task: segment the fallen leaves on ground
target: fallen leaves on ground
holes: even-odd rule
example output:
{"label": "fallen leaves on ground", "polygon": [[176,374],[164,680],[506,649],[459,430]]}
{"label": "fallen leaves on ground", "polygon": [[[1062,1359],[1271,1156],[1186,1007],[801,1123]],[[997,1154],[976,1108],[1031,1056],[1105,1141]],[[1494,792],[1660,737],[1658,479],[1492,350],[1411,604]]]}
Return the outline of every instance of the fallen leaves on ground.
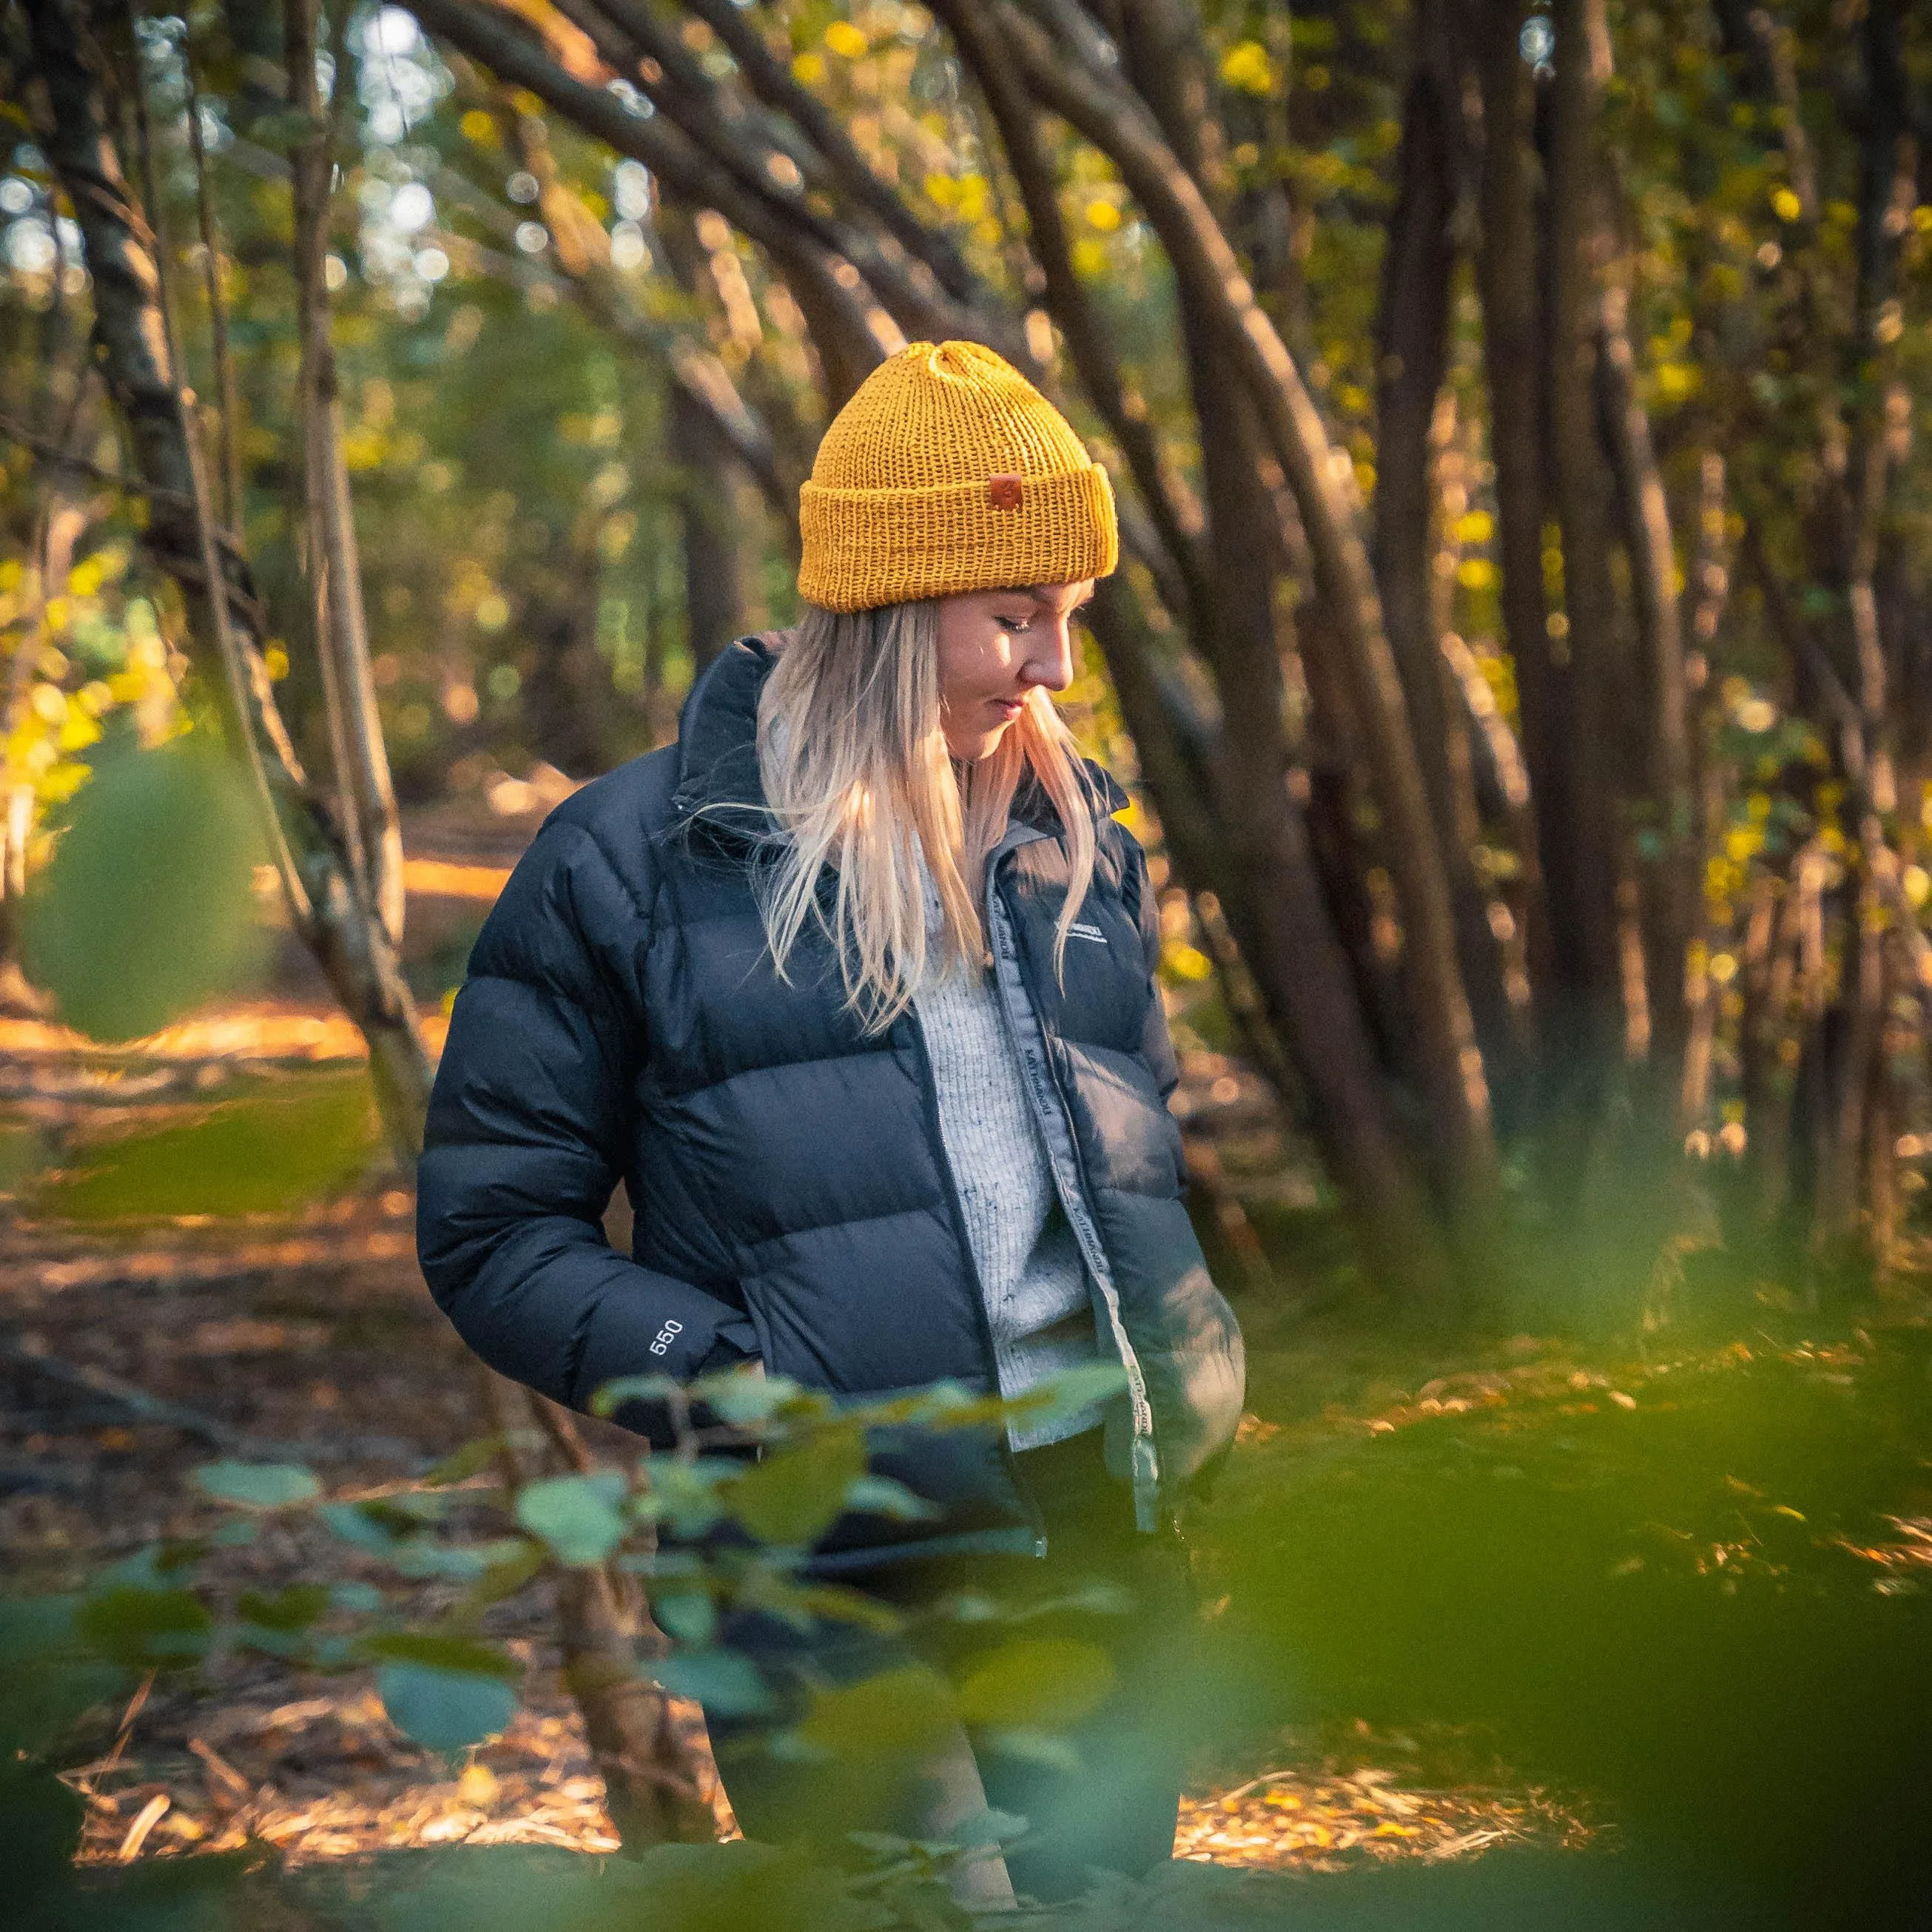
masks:
{"label": "fallen leaves on ground", "polygon": [[1305,1766],[1270,1772],[1225,1791],[1183,1800],[1174,1856],[1184,1859],[1267,1869],[1334,1871],[1364,1861],[1406,1858],[1437,1862],[1470,1856],[1503,1844],[1535,1841],[1574,1850],[1590,1840],[1595,1832],[1576,1808],[1540,1790],[1409,1789],[1396,1784],[1388,1771],[1370,1767],[1341,1775]]}

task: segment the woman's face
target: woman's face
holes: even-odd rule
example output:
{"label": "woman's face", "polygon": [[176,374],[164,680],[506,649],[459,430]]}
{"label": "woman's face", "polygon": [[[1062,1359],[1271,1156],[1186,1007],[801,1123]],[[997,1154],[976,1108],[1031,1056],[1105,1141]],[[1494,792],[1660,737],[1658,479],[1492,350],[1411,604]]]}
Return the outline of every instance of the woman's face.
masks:
{"label": "woman's face", "polygon": [[994,751],[1036,687],[1052,694],[1066,690],[1072,679],[1072,617],[1093,594],[1091,580],[1072,583],[965,594],[942,601],[938,617],[938,656],[943,728],[951,755],[964,763],[977,762]]}

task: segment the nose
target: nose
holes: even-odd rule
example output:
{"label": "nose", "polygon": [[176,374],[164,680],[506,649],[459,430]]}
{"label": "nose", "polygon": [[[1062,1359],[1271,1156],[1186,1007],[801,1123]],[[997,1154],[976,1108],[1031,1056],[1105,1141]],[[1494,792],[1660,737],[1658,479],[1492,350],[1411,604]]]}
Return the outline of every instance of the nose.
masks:
{"label": "nose", "polygon": [[1034,628],[1029,639],[1036,646],[1028,656],[1022,674],[1025,682],[1055,694],[1066,691],[1072,682],[1073,668],[1070,619],[1061,615]]}

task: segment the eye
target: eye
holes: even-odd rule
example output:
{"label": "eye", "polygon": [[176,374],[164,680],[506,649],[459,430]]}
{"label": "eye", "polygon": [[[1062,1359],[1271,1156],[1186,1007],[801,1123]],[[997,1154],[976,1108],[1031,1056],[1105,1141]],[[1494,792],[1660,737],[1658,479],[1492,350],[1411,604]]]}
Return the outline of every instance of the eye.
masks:
{"label": "eye", "polygon": [[1031,628],[1031,620],[1028,618],[1018,617],[1002,614],[997,616],[996,620],[1002,628],[1012,634],[1023,634]]}

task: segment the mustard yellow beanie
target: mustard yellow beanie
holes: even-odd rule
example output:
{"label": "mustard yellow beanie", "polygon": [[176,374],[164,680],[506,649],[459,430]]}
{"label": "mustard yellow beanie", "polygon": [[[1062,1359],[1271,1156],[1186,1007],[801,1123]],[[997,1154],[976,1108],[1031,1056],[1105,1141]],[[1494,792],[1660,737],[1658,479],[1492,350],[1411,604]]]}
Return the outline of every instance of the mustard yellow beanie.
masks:
{"label": "mustard yellow beanie", "polygon": [[1020,373],[992,350],[974,343],[912,344],[875,369],[828,426],[800,501],[802,556],[797,586],[805,600],[827,610],[850,611],[980,590],[1083,580],[1110,574],[1118,565],[1118,529],[1110,483],[1064,417]]}

